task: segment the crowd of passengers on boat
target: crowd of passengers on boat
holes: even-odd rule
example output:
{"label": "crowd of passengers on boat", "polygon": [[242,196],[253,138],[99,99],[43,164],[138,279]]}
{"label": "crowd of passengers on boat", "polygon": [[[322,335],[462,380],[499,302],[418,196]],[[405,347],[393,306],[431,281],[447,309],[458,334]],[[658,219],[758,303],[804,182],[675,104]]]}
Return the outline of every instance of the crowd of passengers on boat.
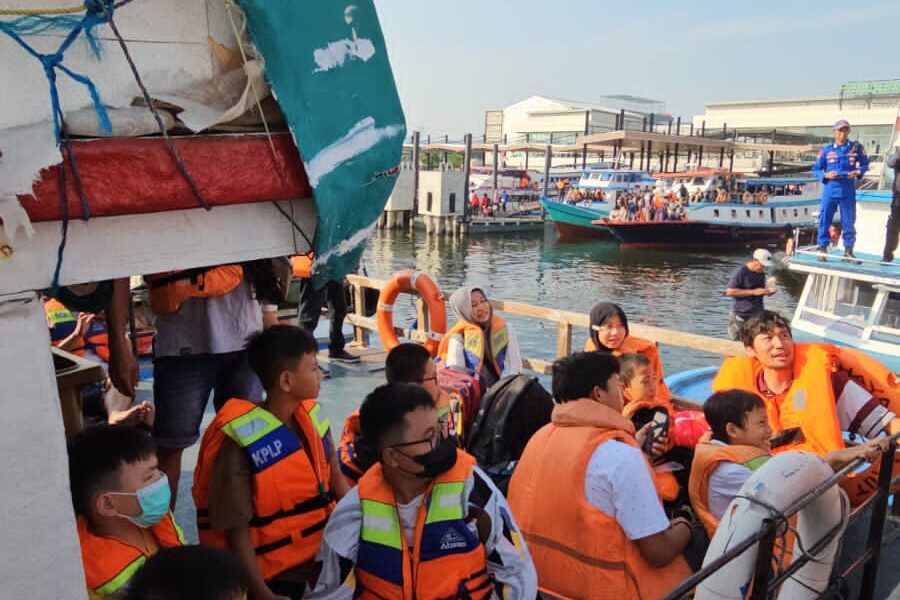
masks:
{"label": "crowd of passengers on boat", "polygon": [[[630,334],[628,317],[616,303],[600,302],[590,312],[590,330],[582,350],[554,362],[550,392],[525,374],[515,331],[494,309],[482,288],[460,287],[448,299],[457,321],[444,335],[420,345],[387,337],[386,382],[372,389],[338,431],[321,414],[318,345],[309,328],[277,322],[266,304],[261,316],[250,285],[238,274],[238,286],[200,292],[170,280],[152,288],[155,307],[168,306],[189,316],[222,300],[246,306],[248,343],[220,358],[226,371],[209,371],[195,412],[189,405],[164,401],[164,379],[200,372],[194,356],[157,360],[155,408],[136,410],[129,418],[84,429],[70,441],[70,480],[89,594],[93,598],[175,598],[154,593],[183,579],[221,599],[358,598],[573,598],[581,597],[660,598],[699,568],[709,542],[719,527],[734,528],[742,515],[726,514],[748,480],[763,472],[771,455],[803,450],[826,468],[836,469],[858,458],[873,460],[887,447],[885,434],[900,431],[900,391],[883,365],[855,350],[818,343],[794,343],[787,319],[766,310],[744,322],[740,338],[748,355],[725,359],[713,385],[715,393],[701,405],[670,394],[656,343]],[[192,490],[200,546],[190,546],[174,516],[182,451],[201,439]],[[83,316],[57,304],[47,305],[50,329],[73,324],[60,345],[78,346]],[[858,505],[873,493],[874,465],[844,486],[851,505]],[[437,289],[426,275],[406,272],[393,280],[398,291]],[[124,387],[122,354],[110,327],[112,387]],[[201,435],[199,417],[212,388],[216,393],[216,416]],[[107,318],[116,322],[129,290],[118,285]],[[331,337],[333,360],[358,361]],[[747,583],[751,573],[724,572],[737,589]],[[380,305],[379,316],[393,333],[390,306]],[[842,431],[871,440],[847,445]],[[430,296],[434,314],[444,309],[439,294]]]}

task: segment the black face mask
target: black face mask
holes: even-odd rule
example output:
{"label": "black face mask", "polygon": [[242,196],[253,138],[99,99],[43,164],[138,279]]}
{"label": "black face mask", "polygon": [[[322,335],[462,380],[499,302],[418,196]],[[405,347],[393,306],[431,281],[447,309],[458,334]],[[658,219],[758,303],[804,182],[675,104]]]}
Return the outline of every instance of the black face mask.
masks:
{"label": "black face mask", "polygon": [[414,474],[418,477],[425,479],[433,479],[446,472],[455,466],[457,459],[457,446],[451,437],[443,437],[432,450],[427,453],[416,456],[407,456],[417,463],[424,467],[424,471]]}

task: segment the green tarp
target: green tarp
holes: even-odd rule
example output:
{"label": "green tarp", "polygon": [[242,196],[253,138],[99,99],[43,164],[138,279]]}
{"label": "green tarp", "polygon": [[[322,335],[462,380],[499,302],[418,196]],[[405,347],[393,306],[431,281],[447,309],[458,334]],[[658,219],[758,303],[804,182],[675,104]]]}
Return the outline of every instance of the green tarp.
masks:
{"label": "green tarp", "polygon": [[339,279],[356,267],[360,255],[396,181],[406,131],[405,122],[373,1],[361,0],[350,3],[327,0],[238,0],[247,17],[250,36],[263,59],[268,80],[288,122],[313,187],[319,221],[314,242],[316,257],[313,282],[318,288],[331,279]]}

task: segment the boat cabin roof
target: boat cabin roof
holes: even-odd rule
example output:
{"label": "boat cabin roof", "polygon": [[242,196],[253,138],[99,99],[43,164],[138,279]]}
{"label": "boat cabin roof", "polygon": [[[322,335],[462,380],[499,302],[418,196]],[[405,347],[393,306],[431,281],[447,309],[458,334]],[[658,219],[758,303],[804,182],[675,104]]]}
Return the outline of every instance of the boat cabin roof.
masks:
{"label": "boat cabin roof", "polygon": [[815,247],[799,249],[796,254],[789,259],[789,268],[794,271],[803,272],[812,274],[839,275],[853,279],[888,285],[900,288],[900,262],[896,261],[890,264],[882,263],[880,257],[870,254],[857,253],[857,258],[862,262],[858,264],[842,260],[841,255],[836,253],[830,255],[825,263],[819,260],[820,255],[815,251]]}

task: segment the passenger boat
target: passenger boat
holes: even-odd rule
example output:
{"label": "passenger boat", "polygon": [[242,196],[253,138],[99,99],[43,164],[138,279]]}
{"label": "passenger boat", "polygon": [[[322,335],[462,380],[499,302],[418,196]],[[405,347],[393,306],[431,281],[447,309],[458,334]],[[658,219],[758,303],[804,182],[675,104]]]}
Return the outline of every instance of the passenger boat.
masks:
{"label": "passenger boat", "polygon": [[541,205],[547,217],[554,225],[561,239],[573,239],[596,238],[607,239],[611,237],[609,229],[603,224],[596,224],[597,221],[607,218],[613,206],[608,202],[593,202],[585,201],[573,204],[544,197],[541,200]]}
{"label": "passenger boat", "polygon": [[585,192],[589,193],[597,190],[601,190],[607,193],[623,190],[633,190],[636,186],[645,187],[651,187],[655,185],[657,180],[646,171],[630,169],[622,169],[589,167],[583,171],[580,178],[575,187]]}
{"label": "passenger boat", "polygon": [[[732,185],[728,203],[702,202],[684,205],[685,219],[644,222],[636,221],[614,221],[602,218],[592,224],[606,226],[623,247],[640,248],[664,248],[727,247],[757,244],[771,244],[783,241],[792,230],[808,231],[816,227],[819,201],[819,182],[808,178],[751,178],[737,180]],[[745,204],[739,200],[742,193],[763,188],[773,191],[766,204]],[[721,175],[707,177],[704,185],[714,186]],[[801,193],[787,193],[788,189],[802,190]],[[694,191],[704,191],[698,186]]]}

